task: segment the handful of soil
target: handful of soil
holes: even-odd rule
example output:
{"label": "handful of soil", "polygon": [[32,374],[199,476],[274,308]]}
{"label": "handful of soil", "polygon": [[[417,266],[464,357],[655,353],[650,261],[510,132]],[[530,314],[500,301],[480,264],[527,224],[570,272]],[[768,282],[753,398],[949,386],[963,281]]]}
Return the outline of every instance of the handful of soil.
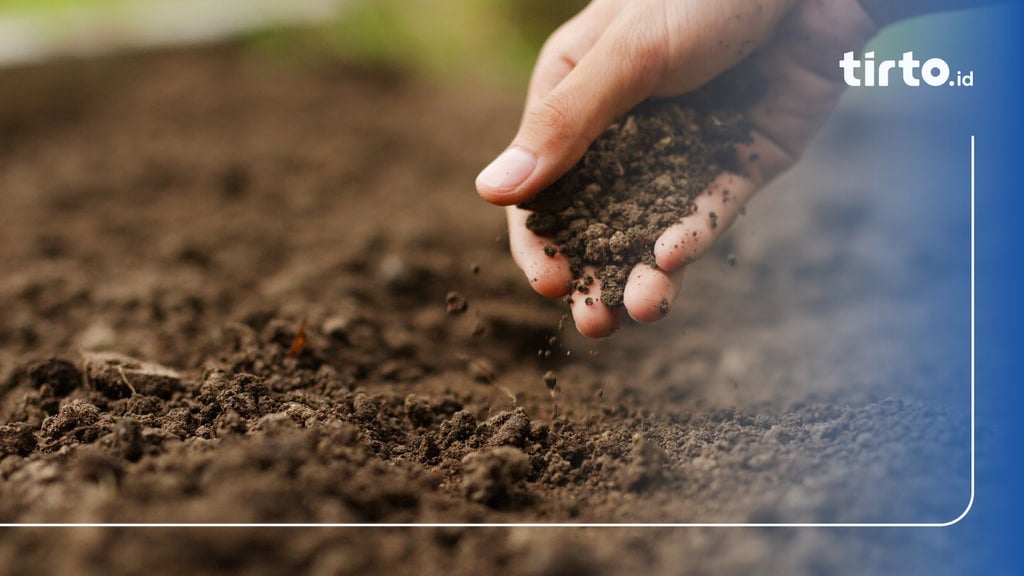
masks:
{"label": "handful of soil", "polygon": [[584,273],[584,266],[594,266],[602,288],[601,302],[609,306],[621,305],[627,277],[633,266],[642,262],[655,267],[653,245],[663,231],[694,211],[693,201],[722,171],[738,171],[735,144],[750,141],[750,128],[740,111],[735,95],[751,96],[731,78],[725,77],[701,90],[677,99],[644,102],[603,132],[571,170],[540,194],[518,206],[531,211],[526,226],[537,235],[551,238],[554,245],[545,250],[550,256],[562,251],[568,258],[575,279],[573,288],[585,294],[594,278]]}

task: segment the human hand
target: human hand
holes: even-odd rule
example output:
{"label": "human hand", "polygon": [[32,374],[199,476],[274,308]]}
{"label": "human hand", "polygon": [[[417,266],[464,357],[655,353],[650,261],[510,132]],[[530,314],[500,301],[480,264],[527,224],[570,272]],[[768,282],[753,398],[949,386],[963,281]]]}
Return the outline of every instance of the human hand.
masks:
{"label": "human hand", "polygon": [[[690,92],[750,56],[767,84],[763,96],[743,111],[753,128],[751,142],[738,146],[741,174],[722,173],[695,201],[696,211],[662,233],[654,248],[657,269],[640,263],[632,269],[624,291],[624,310],[639,323],[660,319],[679,291],[682,267],[700,258],[717,237],[728,228],[757,189],[792,164],[831,111],[845,86],[838,64],[843,52],[860,49],[879,27],[858,0],[595,0],[560,28],[545,43],[532,76],[520,128],[510,146],[476,178],[477,192],[491,203],[506,206],[512,255],[536,291],[551,298],[567,295],[573,277],[564,254],[546,255],[543,249],[548,242],[525,228],[529,212],[515,207],[547,187],[579,161],[590,144],[616,118],[649,97],[666,97]],[[590,337],[607,337],[618,328],[622,311],[600,303],[600,285],[589,286],[590,306],[574,294],[571,309],[579,332]]]}

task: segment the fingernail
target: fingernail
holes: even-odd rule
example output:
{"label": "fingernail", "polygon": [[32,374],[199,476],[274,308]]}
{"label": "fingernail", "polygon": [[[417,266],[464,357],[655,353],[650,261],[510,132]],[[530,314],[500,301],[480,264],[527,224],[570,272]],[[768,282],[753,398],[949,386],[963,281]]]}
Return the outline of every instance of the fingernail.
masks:
{"label": "fingernail", "polygon": [[537,162],[535,157],[527,151],[517,147],[510,147],[501,154],[478,175],[477,180],[478,187],[483,188],[486,192],[501,194],[510,192],[522,184],[535,170]]}

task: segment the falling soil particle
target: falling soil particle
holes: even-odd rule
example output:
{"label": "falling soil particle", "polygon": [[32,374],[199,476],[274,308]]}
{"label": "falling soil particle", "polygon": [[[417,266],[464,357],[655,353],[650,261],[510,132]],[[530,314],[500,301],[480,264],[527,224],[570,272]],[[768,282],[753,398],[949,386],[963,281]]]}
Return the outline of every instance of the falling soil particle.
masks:
{"label": "falling soil particle", "polygon": [[547,388],[552,391],[556,389],[557,385],[557,377],[554,371],[547,371],[543,376],[543,380]]}

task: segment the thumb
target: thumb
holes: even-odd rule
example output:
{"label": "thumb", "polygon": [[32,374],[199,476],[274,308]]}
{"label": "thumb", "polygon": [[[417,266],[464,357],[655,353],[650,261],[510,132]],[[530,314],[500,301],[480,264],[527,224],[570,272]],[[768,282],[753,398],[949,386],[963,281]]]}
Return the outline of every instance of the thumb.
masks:
{"label": "thumb", "polygon": [[537,99],[528,106],[517,134],[510,146],[479,174],[476,181],[477,190],[484,199],[497,205],[512,205],[528,200],[569,170],[582,156],[594,139],[619,115],[630,109],[651,94],[664,69],[665,54],[653,30],[648,34],[636,32],[636,22],[629,23],[635,29],[626,33],[621,20],[612,24],[578,63],[549,93]]}

